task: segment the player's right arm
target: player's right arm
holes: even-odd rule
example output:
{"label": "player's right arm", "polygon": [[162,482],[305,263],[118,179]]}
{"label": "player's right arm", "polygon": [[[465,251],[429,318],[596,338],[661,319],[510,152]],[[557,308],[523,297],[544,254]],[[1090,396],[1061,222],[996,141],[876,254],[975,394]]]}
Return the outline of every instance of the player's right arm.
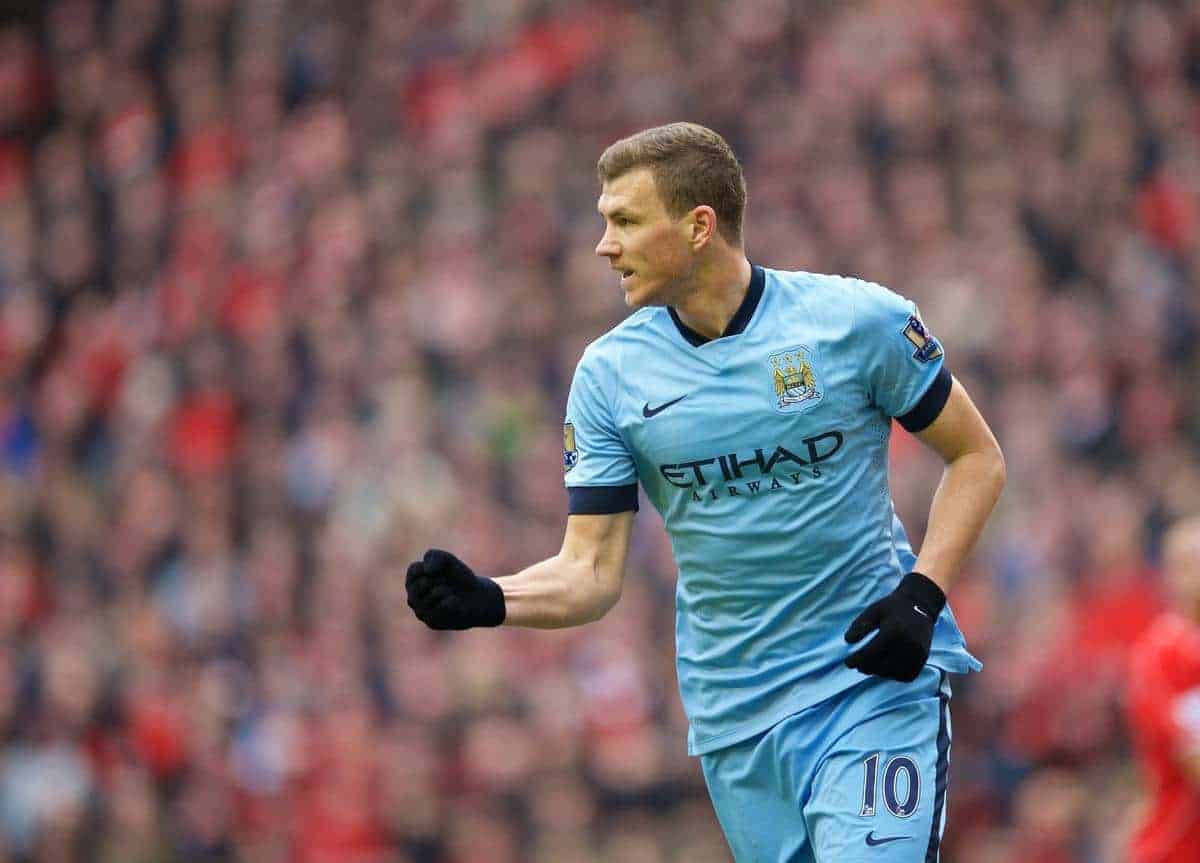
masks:
{"label": "player's right arm", "polygon": [[620,596],[635,511],[638,507],[636,474],[633,460],[617,427],[613,407],[614,372],[597,352],[589,349],[577,368],[570,392],[564,429],[563,462],[568,489],[569,512],[563,544],[558,554],[514,574],[494,579],[477,577],[465,563],[447,552],[432,550],[408,568],[408,603],[421,620],[434,629],[461,629],[478,626],[514,625],[541,628],[561,628],[598,620],[614,605]]}
{"label": "player's right arm", "polygon": [[616,404],[619,375],[615,367],[617,356],[596,342],[586,350],[574,373],[567,404],[563,437],[563,470],[568,493],[568,523],[561,551],[554,557],[500,580],[509,611],[507,621],[516,625],[546,628],[576,625],[601,618],[619,598],[634,516],[638,507],[636,471],[632,454],[618,427]]}
{"label": "player's right arm", "polygon": [[563,544],[558,554],[513,574],[495,579],[476,575],[467,564],[449,552],[433,549],[409,566],[406,581],[408,603],[419,619],[434,629],[463,629],[504,624],[548,629],[579,625],[600,619],[619,600],[632,527],[633,510],[614,514],[569,516]]}

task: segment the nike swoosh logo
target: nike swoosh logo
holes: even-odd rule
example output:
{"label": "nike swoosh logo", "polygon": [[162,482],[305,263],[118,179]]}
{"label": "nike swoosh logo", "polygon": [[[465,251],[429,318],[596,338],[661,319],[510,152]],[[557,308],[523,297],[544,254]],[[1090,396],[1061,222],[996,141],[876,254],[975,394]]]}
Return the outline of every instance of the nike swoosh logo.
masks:
{"label": "nike swoosh logo", "polygon": [[915,611],[924,616],[928,618],[929,614],[919,607],[920,606],[915,605],[913,607]]}
{"label": "nike swoosh logo", "polygon": [[651,418],[665,410],[671,406],[686,398],[686,394],[652,409],[648,402],[644,404],[642,413],[645,418]]}
{"label": "nike swoosh logo", "polygon": [[872,830],[866,837],[866,845],[874,847],[896,841],[911,839],[911,836],[905,836],[885,837],[875,838]]}

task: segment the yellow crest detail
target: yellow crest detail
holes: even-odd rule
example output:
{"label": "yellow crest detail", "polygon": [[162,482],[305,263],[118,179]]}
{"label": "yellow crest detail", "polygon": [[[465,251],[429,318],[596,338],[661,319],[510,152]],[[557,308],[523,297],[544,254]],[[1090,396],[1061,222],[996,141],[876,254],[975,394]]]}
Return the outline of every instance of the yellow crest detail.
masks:
{"label": "yellow crest detail", "polygon": [[803,345],[770,355],[769,360],[772,368],[773,386],[776,402],[776,408],[780,410],[791,410],[804,403],[817,400],[821,397],[810,357],[810,350]]}

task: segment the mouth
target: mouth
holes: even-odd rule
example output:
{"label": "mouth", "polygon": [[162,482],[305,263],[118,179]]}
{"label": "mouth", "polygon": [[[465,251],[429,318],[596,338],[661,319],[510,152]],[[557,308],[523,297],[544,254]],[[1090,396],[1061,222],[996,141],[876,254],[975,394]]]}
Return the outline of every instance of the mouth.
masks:
{"label": "mouth", "polygon": [[619,276],[619,281],[622,288],[626,288],[634,275],[634,271],[631,269],[617,269]]}

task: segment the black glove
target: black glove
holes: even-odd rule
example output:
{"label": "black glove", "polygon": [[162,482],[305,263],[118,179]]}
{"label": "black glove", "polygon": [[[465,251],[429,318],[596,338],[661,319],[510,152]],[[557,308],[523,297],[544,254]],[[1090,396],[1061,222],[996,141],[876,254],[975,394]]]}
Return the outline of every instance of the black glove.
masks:
{"label": "black glove", "polygon": [[878,633],[872,640],[845,659],[846,665],[863,673],[908,682],[915,680],[928,659],[935,623],[946,602],[945,594],[935,582],[919,572],[907,573],[892,593],[873,603],[855,618],[845,633],[845,640],[852,644],[859,642],[871,631],[878,629]]}
{"label": "black glove", "polygon": [[461,630],[473,627],[492,627],[500,625],[506,617],[504,596],[499,584],[493,579],[476,576],[468,566],[450,552],[430,548],[421,560],[410,563],[406,577],[407,602],[419,619],[434,630]]}

